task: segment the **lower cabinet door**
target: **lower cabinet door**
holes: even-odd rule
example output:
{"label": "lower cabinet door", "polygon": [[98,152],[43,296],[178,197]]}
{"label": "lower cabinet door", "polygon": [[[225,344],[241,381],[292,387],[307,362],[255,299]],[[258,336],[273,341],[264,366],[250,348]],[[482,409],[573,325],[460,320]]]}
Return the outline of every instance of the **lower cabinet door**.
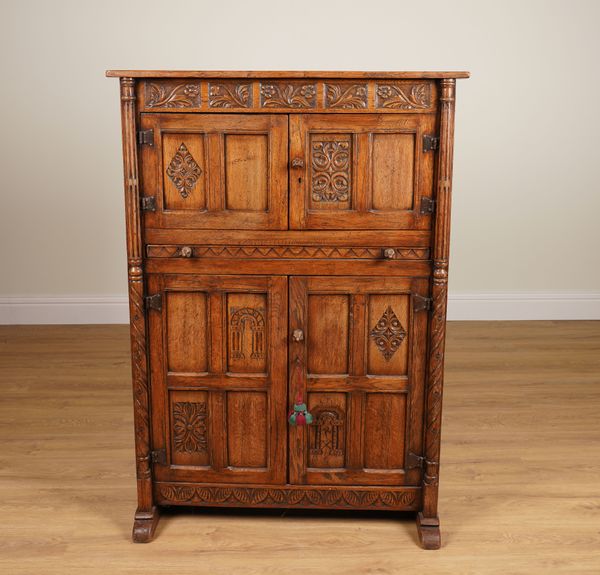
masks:
{"label": "lower cabinet door", "polygon": [[287,400],[287,277],[221,276],[183,275],[149,275],[148,294],[162,294],[162,302],[148,311],[152,412],[152,428],[155,478],[159,481],[286,483],[287,424],[286,420]]}
{"label": "lower cabinet door", "polygon": [[290,282],[290,331],[293,335],[289,350],[290,404],[298,396],[304,401],[313,417],[312,426],[290,428],[289,472],[291,484],[408,485],[417,484],[421,476],[419,456],[422,452],[423,395],[426,348],[427,314],[424,310],[429,281],[424,278],[364,277],[291,277]]}

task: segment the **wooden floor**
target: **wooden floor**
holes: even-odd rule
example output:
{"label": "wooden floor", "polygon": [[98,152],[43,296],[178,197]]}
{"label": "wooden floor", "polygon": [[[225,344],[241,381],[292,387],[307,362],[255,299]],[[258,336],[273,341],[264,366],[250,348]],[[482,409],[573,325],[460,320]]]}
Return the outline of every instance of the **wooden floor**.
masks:
{"label": "wooden floor", "polygon": [[162,517],[155,542],[145,546],[129,543],[135,496],[127,327],[121,326],[20,326],[0,328],[0,574],[114,574],[122,573],[235,575],[240,574],[273,574],[382,575],[395,573],[510,574],[600,573],[600,322],[470,322],[449,325],[440,501],[443,547],[438,551],[422,551],[417,545],[413,518],[384,515],[199,510]]}

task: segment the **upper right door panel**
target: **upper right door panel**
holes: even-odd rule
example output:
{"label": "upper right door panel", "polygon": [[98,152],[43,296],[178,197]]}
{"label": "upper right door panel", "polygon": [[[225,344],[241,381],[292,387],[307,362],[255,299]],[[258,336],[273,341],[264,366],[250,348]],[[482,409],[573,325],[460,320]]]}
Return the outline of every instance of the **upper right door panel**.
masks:
{"label": "upper right door panel", "polygon": [[433,186],[434,152],[426,144],[426,140],[435,135],[436,121],[435,114],[312,114],[290,116],[290,227],[296,229],[429,229],[431,225],[431,202]]}

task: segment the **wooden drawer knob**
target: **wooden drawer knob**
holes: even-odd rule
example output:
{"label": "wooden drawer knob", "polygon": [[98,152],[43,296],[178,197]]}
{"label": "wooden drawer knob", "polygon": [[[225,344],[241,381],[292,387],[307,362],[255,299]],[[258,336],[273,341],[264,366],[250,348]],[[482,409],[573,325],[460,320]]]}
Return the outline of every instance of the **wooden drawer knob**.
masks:
{"label": "wooden drawer knob", "polygon": [[391,248],[388,248],[384,250],[383,254],[385,259],[394,259],[394,258],[396,254],[395,249]]}
{"label": "wooden drawer knob", "polygon": [[299,329],[295,329],[292,334],[292,338],[295,342],[299,342],[304,340],[304,335],[303,330]]}
{"label": "wooden drawer knob", "polygon": [[192,256],[193,252],[192,248],[189,246],[182,246],[180,250],[180,256],[185,258],[189,258]]}

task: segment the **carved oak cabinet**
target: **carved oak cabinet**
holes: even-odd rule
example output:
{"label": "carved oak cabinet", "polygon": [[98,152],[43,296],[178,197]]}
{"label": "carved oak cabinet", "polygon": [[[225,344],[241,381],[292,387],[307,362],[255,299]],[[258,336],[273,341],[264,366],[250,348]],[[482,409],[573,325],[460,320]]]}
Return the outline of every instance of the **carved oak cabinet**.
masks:
{"label": "carved oak cabinet", "polygon": [[152,538],[161,505],[375,509],[416,512],[420,540],[425,548],[439,548],[438,483],[449,238],[455,81],[468,73],[382,72],[202,72],[108,71],[107,76],[120,77],[125,189],[138,498],[133,540],[142,543]]}

